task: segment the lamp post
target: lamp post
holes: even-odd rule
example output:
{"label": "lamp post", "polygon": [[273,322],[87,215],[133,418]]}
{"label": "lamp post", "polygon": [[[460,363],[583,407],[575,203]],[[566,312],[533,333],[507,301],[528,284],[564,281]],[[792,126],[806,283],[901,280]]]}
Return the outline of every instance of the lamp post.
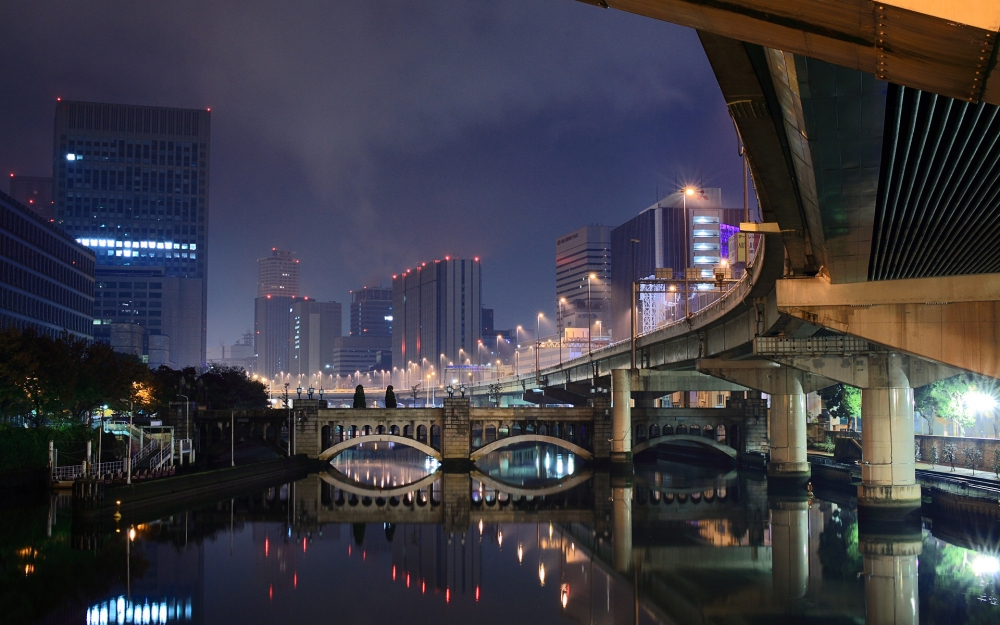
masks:
{"label": "lamp post", "polygon": [[131,398],[130,400],[129,423],[129,444],[127,456],[127,462],[128,466],[127,473],[127,484],[131,485],[132,461],[132,438],[134,402]]}
{"label": "lamp post", "polygon": [[540,380],[539,369],[540,336],[540,320],[544,315],[543,313],[539,312],[536,317],[536,328],[535,351],[535,363],[536,383]]}
{"label": "lamp post", "polygon": [[557,330],[559,335],[559,362],[561,367],[563,360],[562,351],[564,332],[563,325],[564,319],[563,310],[563,306],[566,302],[566,298],[564,297],[558,300],[559,311],[558,316]]}
{"label": "lamp post", "polygon": [[592,320],[591,287],[591,282],[593,278],[596,278],[596,274],[591,273],[587,276],[588,292],[588,296],[587,300],[588,304],[588,355],[592,357],[592,336],[591,338],[592,330],[592,325],[591,318]]}
{"label": "lamp post", "polygon": [[630,315],[631,337],[630,344],[631,366],[632,370],[636,368],[636,317],[637,299],[636,294],[637,288],[635,272],[635,251],[636,245],[640,240],[636,238],[630,239],[631,249],[631,264],[630,268],[631,280],[631,298]]}
{"label": "lamp post", "polygon": [[[185,411],[186,415],[185,422],[185,438],[188,442],[188,445],[191,445],[190,439],[189,424],[189,397],[185,395],[177,395],[185,399]],[[188,460],[190,464],[190,448],[188,454]]]}

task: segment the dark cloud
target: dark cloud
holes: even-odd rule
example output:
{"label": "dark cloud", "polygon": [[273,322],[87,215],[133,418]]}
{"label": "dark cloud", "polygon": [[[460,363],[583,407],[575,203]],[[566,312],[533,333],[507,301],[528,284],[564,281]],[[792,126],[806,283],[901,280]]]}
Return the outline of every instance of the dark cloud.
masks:
{"label": "dark cloud", "polygon": [[484,300],[497,309],[497,325],[510,326],[554,307],[554,238],[592,221],[616,225],[653,202],[657,186],[664,192],[681,179],[722,187],[731,204],[739,201],[739,165],[732,128],[712,73],[693,31],[567,0],[451,0],[439,3],[394,0],[363,2],[48,2],[7,0],[0,9],[0,85],[0,167],[22,173],[51,171],[51,127],[55,96],[75,99],[213,108],[213,151],[211,183],[209,343],[232,340],[252,324],[256,258],[273,246],[297,250],[302,259],[303,283],[311,296],[345,301],[351,288],[444,254],[483,256],[485,264]]}

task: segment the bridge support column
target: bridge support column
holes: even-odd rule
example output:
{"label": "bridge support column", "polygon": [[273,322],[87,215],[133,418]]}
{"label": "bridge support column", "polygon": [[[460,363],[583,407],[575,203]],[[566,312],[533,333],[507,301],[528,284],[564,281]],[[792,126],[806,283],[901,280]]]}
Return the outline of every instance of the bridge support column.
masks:
{"label": "bridge support column", "polygon": [[444,412],[442,434],[442,468],[446,471],[467,471],[472,465],[470,458],[471,446],[470,400],[462,398],[446,398],[444,402]]}
{"label": "bridge support column", "polygon": [[626,483],[620,478],[613,478],[612,485],[612,502],[613,516],[612,521],[613,565],[616,571],[623,573],[628,572],[632,567],[633,542],[632,529],[632,510],[633,488],[631,483]]}
{"label": "bridge support column", "polygon": [[809,573],[809,524],[808,513],[809,505],[807,500],[780,499],[771,501],[772,583],[775,594],[779,600],[787,601],[804,597],[808,589]]}
{"label": "bridge support column", "polygon": [[628,465],[632,463],[631,401],[631,383],[632,369],[613,369],[612,374],[612,423],[611,452],[610,459],[613,464]]}
{"label": "bridge support column", "polygon": [[770,458],[767,469],[769,485],[780,488],[805,484],[810,478],[811,472],[807,457],[806,418],[806,394],[833,385],[833,380],[798,369],[764,361],[726,361],[706,359],[698,362],[699,370],[768,394],[772,398],[768,417]]}
{"label": "bridge support column", "polygon": [[888,516],[897,520],[919,509],[921,502],[921,490],[915,479],[913,391],[908,376],[908,368],[904,366],[904,357],[897,354],[877,354],[869,358],[869,386],[862,389],[862,483],[858,488],[858,506],[870,515]]}
{"label": "bridge support column", "polygon": [[810,476],[810,468],[807,458],[806,413],[806,394],[801,391],[801,372],[789,372],[790,390],[800,391],[771,395],[769,420],[770,430],[770,458],[767,469],[769,479],[789,480],[795,482],[807,482]]}
{"label": "bridge support column", "polygon": [[919,625],[918,570],[918,557],[922,550],[921,536],[918,529],[912,536],[860,536],[859,547],[863,555],[866,597],[866,625]]}

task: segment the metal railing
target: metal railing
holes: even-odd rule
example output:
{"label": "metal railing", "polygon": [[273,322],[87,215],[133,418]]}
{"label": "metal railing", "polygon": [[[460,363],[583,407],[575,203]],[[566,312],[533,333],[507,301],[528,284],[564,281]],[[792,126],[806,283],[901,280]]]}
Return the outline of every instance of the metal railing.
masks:
{"label": "metal railing", "polygon": [[124,472],[124,461],[120,460],[118,461],[114,461],[95,464],[92,469],[91,473],[97,475],[106,475]]}
{"label": "metal railing", "polygon": [[55,467],[52,468],[52,481],[68,481],[77,479],[83,475],[83,464],[79,465],[70,465]]}
{"label": "metal railing", "polygon": [[172,458],[172,450],[168,447],[164,447],[151,458],[149,465],[149,470],[152,471],[159,469],[170,462]]}
{"label": "metal railing", "polygon": [[140,462],[152,453],[156,449],[159,447],[159,441],[156,439],[152,439],[135,455],[132,458],[132,465],[133,469]]}

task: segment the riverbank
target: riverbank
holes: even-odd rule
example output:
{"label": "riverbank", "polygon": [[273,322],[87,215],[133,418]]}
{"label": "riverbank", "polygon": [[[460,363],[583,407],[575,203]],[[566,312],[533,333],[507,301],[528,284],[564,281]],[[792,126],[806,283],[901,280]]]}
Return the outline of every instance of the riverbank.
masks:
{"label": "riverbank", "polygon": [[316,462],[302,455],[289,458],[279,458],[262,462],[140,482],[129,485],[122,484],[105,487],[102,483],[78,482],[74,489],[74,514],[83,519],[109,518],[117,514],[123,517],[154,516],[180,503],[186,506],[194,505],[203,500],[209,502],[217,500],[221,494],[255,489],[281,482],[300,479],[315,469]]}

